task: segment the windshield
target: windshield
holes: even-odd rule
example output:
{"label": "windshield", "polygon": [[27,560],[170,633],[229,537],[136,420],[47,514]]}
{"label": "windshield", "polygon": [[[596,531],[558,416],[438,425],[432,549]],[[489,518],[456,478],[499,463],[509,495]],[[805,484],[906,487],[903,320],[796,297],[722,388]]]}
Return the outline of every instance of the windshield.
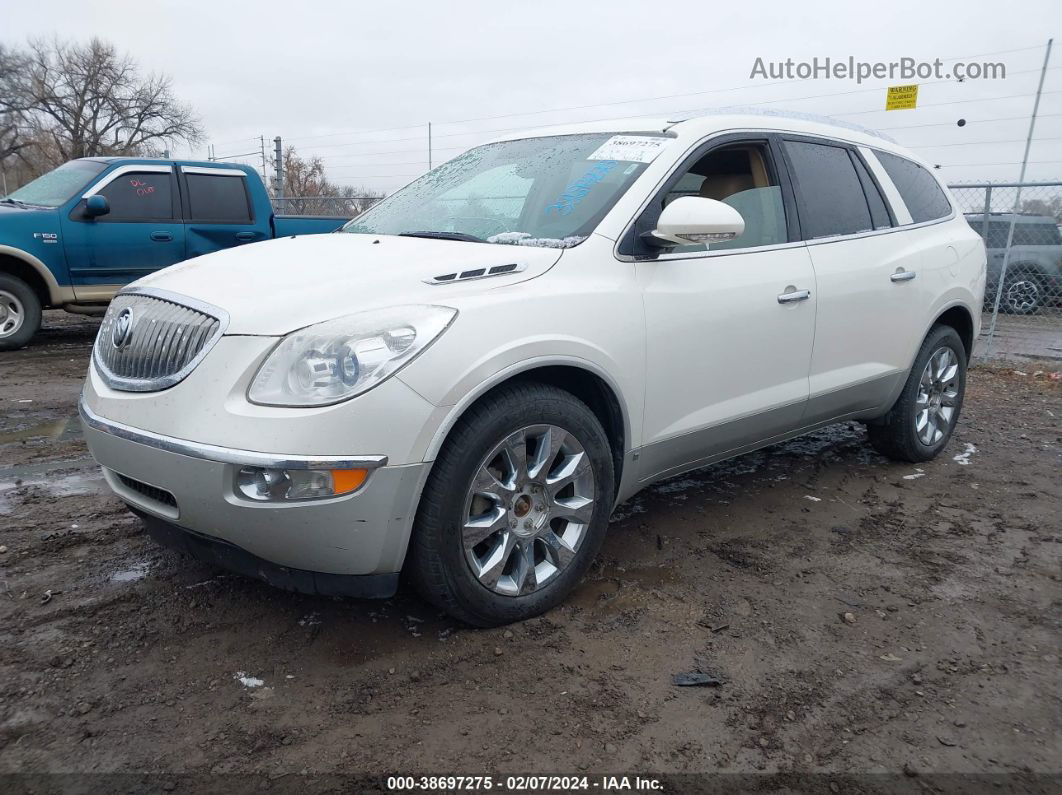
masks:
{"label": "windshield", "polygon": [[360,234],[413,235],[481,241],[491,243],[566,248],[585,240],[609,210],[671,139],[662,135],[618,135],[603,133],[532,138],[484,145],[471,150],[433,170],[346,224],[341,231]]}
{"label": "windshield", "polygon": [[87,185],[89,181],[105,169],[108,164],[87,160],[75,160],[66,163],[28,183],[5,197],[26,204],[47,207],[59,207]]}

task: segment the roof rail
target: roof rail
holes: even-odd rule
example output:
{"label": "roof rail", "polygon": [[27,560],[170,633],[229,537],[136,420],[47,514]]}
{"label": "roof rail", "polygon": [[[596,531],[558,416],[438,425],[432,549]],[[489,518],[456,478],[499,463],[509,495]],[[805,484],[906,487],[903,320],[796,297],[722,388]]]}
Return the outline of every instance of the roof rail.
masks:
{"label": "roof rail", "polygon": [[726,106],[726,107],[707,109],[697,113],[675,119],[669,119],[673,124],[704,116],[727,115],[753,115],[801,120],[815,122],[831,126],[845,128],[878,138],[891,143],[897,143],[893,138],[877,130],[854,123],[833,118],[828,116],[797,111],[768,109],[744,106]]}

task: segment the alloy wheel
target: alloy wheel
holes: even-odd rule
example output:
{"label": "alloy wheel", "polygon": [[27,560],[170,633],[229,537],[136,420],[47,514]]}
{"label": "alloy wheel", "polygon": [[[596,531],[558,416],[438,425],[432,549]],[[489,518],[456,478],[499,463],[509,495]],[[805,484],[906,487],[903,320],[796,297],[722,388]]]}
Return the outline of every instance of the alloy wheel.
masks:
{"label": "alloy wheel", "polygon": [[954,419],[959,399],[959,361],[954,351],[949,347],[941,347],[931,355],[921,376],[915,406],[915,428],[918,438],[924,445],[931,446],[940,441],[948,431]]}
{"label": "alloy wheel", "polygon": [[1012,313],[1025,314],[1033,312],[1039,305],[1041,301],[1041,292],[1039,284],[1035,280],[1028,278],[1021,278],[1008,283],[1004,296],[1005,305]]}
{"label": "alloy wheel", "polygon": [[475,578],[487,589],[507,597],[531,594],[550,583],[571,563],[586,535],[595,507],[595,477],[588,454],[575,436],[555,425],[531,425],[508,435],[487,454],[474,476],[466,494],[462,538],[465,556]]}

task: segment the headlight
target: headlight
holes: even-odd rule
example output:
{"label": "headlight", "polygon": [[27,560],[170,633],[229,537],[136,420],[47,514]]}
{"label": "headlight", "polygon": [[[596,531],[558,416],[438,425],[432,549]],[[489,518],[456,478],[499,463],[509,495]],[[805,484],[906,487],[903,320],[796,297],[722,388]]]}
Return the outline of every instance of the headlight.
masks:
{"label": "headlight", "polygon": [[247,397],[251,402],[264,405],[309,407],[333,404],[367,391],[392,375],[421,352],[450,325],[457,313],[453,308],[437,306],[405,306],[350,315],[304,328],[287,335],[267,358],[252,381]]}

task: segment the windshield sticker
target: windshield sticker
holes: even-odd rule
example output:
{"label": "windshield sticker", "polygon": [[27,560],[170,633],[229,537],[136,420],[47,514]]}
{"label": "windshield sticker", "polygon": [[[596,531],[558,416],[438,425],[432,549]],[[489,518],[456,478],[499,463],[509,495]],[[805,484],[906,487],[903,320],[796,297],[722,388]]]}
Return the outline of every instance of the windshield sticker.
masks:
{"label": "windshield sticker", "polygon": [[651,163],[671,140],[664,137],[646,136],[616,135],[612,137],[590,155],[587,160],[617,160],[626,162]]}
{"label": "windshield sticker", "polygon": [[592,168],[580,178],[565,188],[564,192],[556,202],[545,207],[544,214],[556,213],[563,216],[571,214],[575,208],[589,193],[593,186],[602,181],[606,175],[618,165],[617,160],[604,160]]}

